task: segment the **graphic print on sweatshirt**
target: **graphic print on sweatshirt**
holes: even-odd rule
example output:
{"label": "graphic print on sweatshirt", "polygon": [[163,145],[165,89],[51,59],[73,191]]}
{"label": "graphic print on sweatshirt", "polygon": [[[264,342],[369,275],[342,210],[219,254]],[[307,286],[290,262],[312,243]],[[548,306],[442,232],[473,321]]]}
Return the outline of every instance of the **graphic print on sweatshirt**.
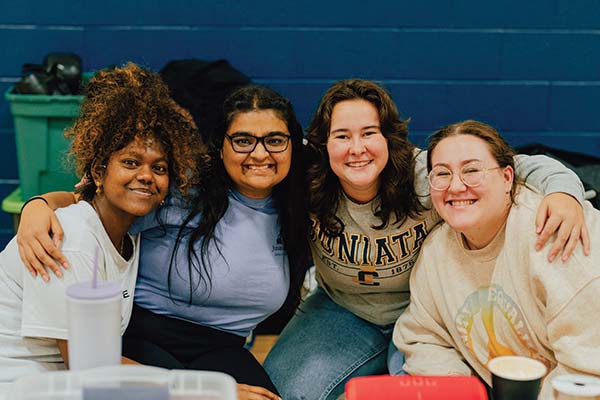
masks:
{"label": "graphic print on sweatshirt", "polygon": [[463,342],[469,350],[482,364],[486,365],[491,359],[499,356],[516,355],[525,356],[536,359],[549,366],[547,360],[537,351],[521,309],[511,296],[505,292],[501,286],[496,284],[492,284],[487,287],[482,287],[469,295],[458,310],[455,317],[455,324]]}
{"label": "graphic print on sweatshirt", "polygon": [[380,286],[384,280],[394,278],[411,270],[416,261],[420,247],[428,233],[428,227],[426,221],[416,222],[408,227],[404,225],[389,235],[389,230],[381,230],[381,236],[373,235],[367,235],[361,232],[354,232],[348,226],[339,237],[329,237],[321,230],[317,221],[312,218],[311,241],[319,249],[318,256],[323,264],[329,269],[343,276],[351,279],[355,284],[363,286]]}

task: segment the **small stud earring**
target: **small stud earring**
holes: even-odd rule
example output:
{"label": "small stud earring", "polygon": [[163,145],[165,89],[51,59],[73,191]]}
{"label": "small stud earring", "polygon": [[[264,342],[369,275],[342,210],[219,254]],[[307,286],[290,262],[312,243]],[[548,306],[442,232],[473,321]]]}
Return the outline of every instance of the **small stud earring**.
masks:
{"label": "small stud earring", "polygon": [[102,183],[100,182],[95,182],[96,188],[96,192],[95,190],[96,195],[100,195],[102,192]]}

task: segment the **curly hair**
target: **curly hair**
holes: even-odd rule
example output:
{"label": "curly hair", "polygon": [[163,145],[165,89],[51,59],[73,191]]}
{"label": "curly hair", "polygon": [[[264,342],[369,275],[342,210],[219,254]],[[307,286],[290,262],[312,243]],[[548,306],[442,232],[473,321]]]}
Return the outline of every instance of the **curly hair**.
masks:
{"label": "curly hair", "polygon": [[[427,163],[428,172],[432,167],[431,159],[433,152],[439,143],[444,139],[452,136],[465,135],[471,135],[481,139],[487,143],[491,154],[501,168],[508,166],[515,170],[514,160],[515,152],[502,136],[491,126],[479,121],[473,120],[466,120],[459,122],[450,124],[436,131],[430,138],[428,146]],[[512,185],[510,194],[511,202],[514,204],[517,185],[523,182],[519,177],[515,176]]]}
{"label": "curly hair", "polygon": [[408,120],[402,120],[390,95],[381,87],[371,81],[360,79],[350,79],[336,82],[326,91],[308,128],[307,140],[312,153],[307,175],[309,190],[309,211],[315,215],[322,231],[329,236],[340,236],[344,230],[344,223],[335,215],[341,200],[342,189],[338,178],[331,168],[326,147],[330,130],[332,113],[336,104],[349,100],[365,100],[372,104],[378,112],[381,132],[387,140],[389,159],[380,176],[379,194],[380,206],[373,214],[381,220],[381,224],[372,228],[383,229],[391,223],[401,225],[407,217],[414,217],[424,210],[414,190],[415,146],[408,141]]}
{"label": "curly hair", "polygon": [[[284,248],[288,256],[290,268],[290,287],[286,305],[295,307],[299,302],[301,285],[310,263],[308,239],[309,228],[307,208],[304,193],[304,174],[305,170],[303,138],[303,131],[289,101],[271,89],[255,85],[249,85],[238,89],[229,95],[223,104],[222,113],[214,131],[210,135],[209,152],[214,163],[213,172],[203,180],[197,199],[191,202],[194,207],[181,228],[177,242],[187,231],[186,224],[194,219],[195,215],[202,214],[201,223],[191,232],[188,248],[188,272],[191,280],[193,267],[201,278],[210,284],[210,260],[208,260],[208,245],[211,240],[218,246],[215,236],[215,229],[217,224],[225,214],[229,205],[228,192],[234,185],[225,168],[220,155],[224,142],[227,129],[237,115],[262,110],[271,110],[285,122],[291,136],[291,166],[288,175],[271,191],[278,217]],[[198,240],[201,244],[200,258],[195,254],[194,245]],[[190,283],[189,302],[193,291],[201,282]],[[169,279],[171,274],[170,265]]]}
{"label": "curly hair", "polygon": [[157,140],[167,154],[170,184],[186,195],[190,185],[198,182],[200,173],[198,164],[206,152],[206,148],[200,144],[199,135],[191,116],[171,99],[167,88],[157,73],[128,62],[124,67],[98,71],[85,88],[86,99],[81,107],[80,115],[72,127],[65,132],[65,137],[73,137],[70,155],[74,160],[78,176],[89,178],[81,193],[83,199],[90,200],[94,197],[96,186],[92,176],[92,169],[99,165],[106,165],[111,155],[129,144],[136,138]]}

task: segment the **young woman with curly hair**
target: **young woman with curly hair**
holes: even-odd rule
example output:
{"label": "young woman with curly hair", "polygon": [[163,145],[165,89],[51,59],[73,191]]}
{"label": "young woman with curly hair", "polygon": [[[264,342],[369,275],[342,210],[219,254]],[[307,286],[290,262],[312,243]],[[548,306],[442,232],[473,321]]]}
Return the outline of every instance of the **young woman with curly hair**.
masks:
{"label": "young woman with curly hair", "polygon": [[[133,229],[142,234],[142,248],[133,315],[124,339],[124,355],[142,363],[169,368],[215,370],[229,373],[239,382],[238,393],[240,398],[275,399],[277,390],[262,367],[244,346],[246,336],[262,321],[279,309],[287,299],[298,304],[300,287],[309,264],[308,223],[304,192],[303,133],[289,101],[270,89],[259,86],[246,86],[235,91],[224,101],[221,125],[211,136],[208,153],[212,167],[202,178],[202,183],[193,188],[190,200],[173,194],[159,211],[137,221]],[[20,230],[27,223],[27,251],[43,242],[58,261],[61,255],[47,236],[47,231],[22,220]],[[47,219],[49,210],[42,201],[24,209],[23,218]],[[35,256],[38,264],[52,262],[42,250]]]}
{"label": "young woman with curly hair", "polygon": [[[308,130],[307,138],[313,153],[308,172],[310,213],[312,220],[311,247],[319,286],[306,300],[284,330],[265,361],[265,368],[285,399],[335,399],[343,392],[345,383],[354,376],[401,372],[402,355],[394,351],[390,341],[393,325],[409,301],[408,279],[423,240],[441,218],[431,207],[428,192],[425,154],[408,141],[407,121],[402,121],[389,94],[373,82],[358,79],[336,82],[324,95]],[[550,160],[527,158],[520,168],[523,175],[535,183],[540,183],[550,175],[557,175],[562,190],[579,197],[583,191],[575,175]],[[574,223],[565,220],[560,227],[570,233],[572,225],[582,225],[581,209],[576,200],[565,194],[554,194],[555,200],[568,202],[578,213]],[[573,238],[576,242],[580,234],[578,229]],[[544,189],[552,191],[548,182]],[[554,203],[553,217],[557,209]]]}
{"label": "young woman with curly hair", "polygon": [[[71,152],[79,175],[88,178],[77,203],[56,211],[56,222],[61,224],[65,239],[61,250],[70,264],[78,267],[64,273],[62,279],[44,284],[27,273],[19,257],[16,239],[12,240],[0,255],[0,330],[0,382],[9,382],[21,376],[39,371],[64,369],[68,360],[67,321],[65,304],[65,288],[70,284],[91,280],[95,261],[101,265],[99,275],[101,279],[115,281],[131,294],[134,290],[139,261],[140,237],[127,232],[136,218],[146,215],[163,203],[170,183],[184,195],[197,176],[189,172],[198,170],[196,164],[198,157],[192,145],[195,126],[190,115],[169,98],[167,89],[156,74],[129,63],[125,67],[97,73],[87,87],[87,98],[82,107],[80,117],[66,135],[73,138]],[[122,308],[122,332],[128,324],[133,306],[133,299],[124,297]],[[40,197],[29,200],[44,204]]]}

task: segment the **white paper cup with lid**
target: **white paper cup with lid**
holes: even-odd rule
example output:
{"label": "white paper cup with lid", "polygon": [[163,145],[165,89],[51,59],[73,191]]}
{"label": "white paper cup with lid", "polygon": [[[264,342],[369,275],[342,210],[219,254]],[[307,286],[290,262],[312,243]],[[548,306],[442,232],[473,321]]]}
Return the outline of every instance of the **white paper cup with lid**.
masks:
{"label": "white paper cup with lid", "polygon": [[600,400],[600,378],[587,375],[577,374],[568,374],[559,376],[558,376],[552,380],[552,386],[554,390],[554,395],[556,400]]}
{"label": "white paper cup with lid", "polygon": [[95,286],[91,281],[70,285],[66,290],[68,321],[68,335],[69,369],[74,370],[79,370],[103,366],[119,365],[121,361],[121,323],[122,287],[116,282],[98,281]]}

